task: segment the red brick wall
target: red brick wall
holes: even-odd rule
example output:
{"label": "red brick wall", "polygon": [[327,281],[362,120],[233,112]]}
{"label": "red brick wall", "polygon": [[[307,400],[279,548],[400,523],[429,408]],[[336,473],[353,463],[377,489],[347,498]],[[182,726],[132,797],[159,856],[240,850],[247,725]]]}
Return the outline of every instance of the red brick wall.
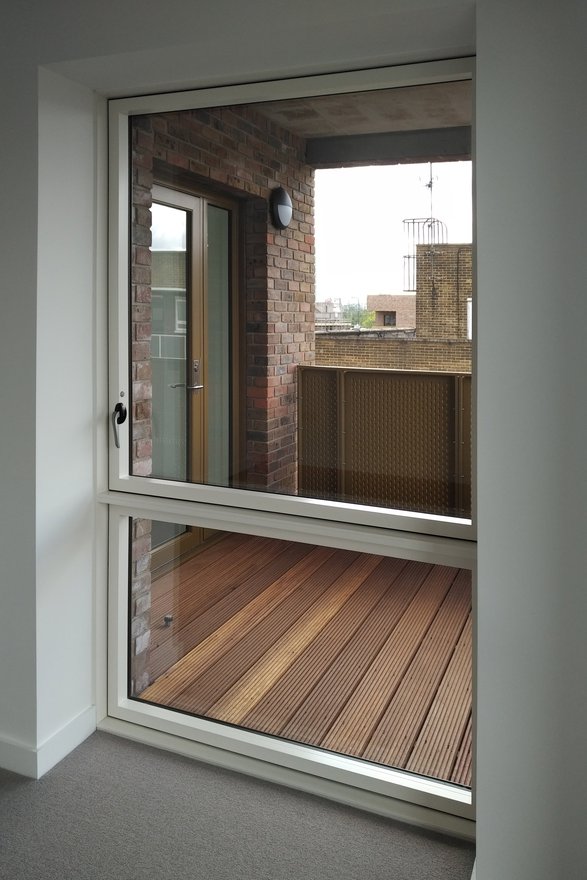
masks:
{"label": "red brick wall", "polygon": [[[314,273],[313,170],[303,162],[304,142],[260,115],[254,108],[237,106],[140,117],[133,119],[133,265],[132,294],[133,376],[135,395],[133,399],[133,465],[135,473],[150,473],[149,422],[149,364],[145,357],[150,330],[149,320],[150,198],[154,169],[177,169],[192,177],[195,189],[199,183],[214,184],[229,194],[246,197],[244,246],[245,272],[244,308],[246,376],[246,461],[241,473],[249,485],[289,492],[296,490],[296,403],[295,370],[298,363],[311,363],[314,358]],[[268,200],[272,189],[281,185],[289,191],[293,204],[293,223],[283,232],[273,229],[268,218]]]}
{"label": "red brick wall", "polygon": [[131,458],[135,475],[150,475],[152,466],[151,457],[152,450],[151,433],[151,370],[150,351],[151,329],[151,235],[150,231],[153,176],[152,170],[153,132],[139,125],[132,125],[132,154],[131,265],[131,358],[132,404],[131,408],[132,440]]}
{"label": "red brick wall", "polygon": [[151,571],[150,562],[151,540],[151,520],[136,519],[131,522],[131,548],[130,571],[131,617],[130,632],[131,656],[129,689],[132,696],[136,696],[150,684],[149,661],[151,634]]}

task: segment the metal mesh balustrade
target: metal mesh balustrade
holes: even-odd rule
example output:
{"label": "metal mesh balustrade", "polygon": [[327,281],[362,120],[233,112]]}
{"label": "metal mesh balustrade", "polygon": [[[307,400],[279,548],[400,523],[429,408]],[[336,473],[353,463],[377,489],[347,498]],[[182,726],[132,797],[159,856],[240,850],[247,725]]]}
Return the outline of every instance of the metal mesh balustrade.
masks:
{"label": "metal mesh balustrade", "polygon": [[307,496],[333,500],[340,498],[339,471],[338,390],[339,370],[313,368],[299,370],[298,401],[299,405],[298,418],[299,448],[298,493]]}
{"label": "metal mesh balustrade", "polygon": [[299,371],[299,412],[300,442],[299,495],[435,514],[470,517],[471,423],[470,376],[441,373],[404,372],[381,370],[303,367]]}

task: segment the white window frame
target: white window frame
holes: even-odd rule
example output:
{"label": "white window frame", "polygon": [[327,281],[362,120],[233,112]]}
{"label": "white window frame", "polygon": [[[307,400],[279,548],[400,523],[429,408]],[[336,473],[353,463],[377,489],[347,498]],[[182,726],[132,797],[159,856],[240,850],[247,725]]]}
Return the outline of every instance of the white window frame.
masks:
{"label": "white window frame", "polygon": [[[234,756],[244,756],[256,764],[256,774],[281,782],[284,768],[292,773],[288,784],[324,794],[323,785],[335,784],[338,799],[379,813],[472,838],[474,809],[472,792],[463,787],[367,762],[324,750],[182,713],[128,698],[129,667],[128,649],[129,627],[129,518],[144,518],[314,544],[472,569],[475,564],[475,549],[473,544],[456,540],[432,539],[427,549],[410,535],[401,535],[392,549],[378,528],[354,527],[339,523],[315,523],[308,527],[300,517],[284,515],[280,518],[262,510],[249,516],[246,511],[203,504],[169,502],[120,494],[111,499],[109,517],[109,582],[108,716],[123,722],[147,727],[165,736],[180,737],[194,744],[193,756],[230,766]],[[102,723],[102,729],[118,729]]]}
{"label": "white window frame", "polygon": [[[178,713],[128,698],[128,517],[141,517],[357,550],[474,569],[476,556],[475,521],[243,490],[204,486],[129,475],[128,420],[119,426],[120,448],[116,448],[112,429],[109,433],[109,489],[99,497],[109,508],[108,718],[100,727],[115,730],[122,723],[126,732],[150,729],[153,743],[283,782],[405,820],[465,836],[472,836],[473,794],[463,788],[305,746]],[[129,145],[129,119],[130,115],[376,89],[400,87],[473,78],[475,60],[468,58],[439,62],[160,95],[112,100],[109,107],[110,166],[109,171],[109,236],[110,414],[119,400],[130,406],[128,373]],[[475,433],[473,428],[473,511],[475,496]]]}

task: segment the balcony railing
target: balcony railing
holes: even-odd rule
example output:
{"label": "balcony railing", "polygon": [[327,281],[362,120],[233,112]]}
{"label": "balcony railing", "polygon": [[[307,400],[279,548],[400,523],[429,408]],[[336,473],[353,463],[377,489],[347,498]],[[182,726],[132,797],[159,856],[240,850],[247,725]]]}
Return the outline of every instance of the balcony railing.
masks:
{"label": "balcony railing", "polygon": [[299,434],[299,495],[464,518],[471,517],[471,376],[463,374],[341,368],[337,367],[299,367]]}

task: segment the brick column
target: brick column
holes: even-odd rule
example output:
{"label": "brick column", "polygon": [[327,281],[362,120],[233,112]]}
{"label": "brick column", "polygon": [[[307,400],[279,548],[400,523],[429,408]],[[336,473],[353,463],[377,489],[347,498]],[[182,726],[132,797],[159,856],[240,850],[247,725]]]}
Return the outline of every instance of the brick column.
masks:
{"label": "brick column", "polygon": [[150,632],[151,626],[150,612],[151,604],[151,577],[150,562],[151,540],[151,520],[134,519],[131,526],[131,542],[130,577],[131,581],[130,626],[131,665],[129,679],[130,696],[137,696],[150,684],[149,665]]}
{"label": "brick column", "polygon": [[[151,355],[151,228],[153,136],[147,116],[133,120],[132,135],[132,195],[130,320],[131,373],[132,387],[131,410],[132,439],[131,454],[131,474],[148,477],[152,471],[152,388]],[[150,558],[151,548],[151,520],[133,520],[131,542],[130,663],[130,694],[136,697],[150,682],[149,669],[151,586]]]}

